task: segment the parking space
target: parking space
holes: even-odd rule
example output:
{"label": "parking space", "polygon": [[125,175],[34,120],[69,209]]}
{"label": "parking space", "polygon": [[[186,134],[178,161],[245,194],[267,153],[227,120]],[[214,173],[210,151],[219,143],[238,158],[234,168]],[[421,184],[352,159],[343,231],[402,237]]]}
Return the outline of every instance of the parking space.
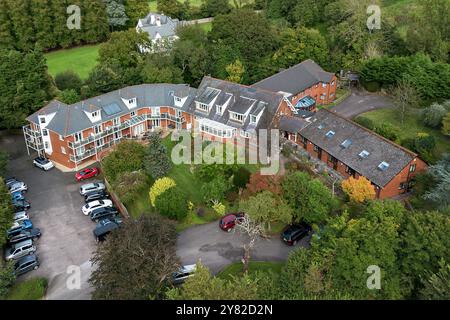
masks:
{"label": "parking space", "polygon": [[[90,299],[91,289],[87,282],[91,272],[90,258],[96,245],[92,232],[95,227],[94,223],[80,212],[84,202],[78,191],[81,184],[76,182],[73,173],[63,173],[55,168],[47,172],[36,168],[32,164],[32,158],[27,155],[22,135],[10,135],[0,137],[0,149],[9,151],[11,158],[8,168],[8,176],[13,176],[25,182],[28,186],[28,191],[25,195],[26,199],[30,201],[31,207],[29,214],[34,226],[41,229],[42,235],[36,243],[38,256],[41,264],[39,269],[19,277],[18,281],[31,277],[43,276],[49,280],[49,286],[46,299]],[[72,287],[77,287],[77,280],[67,273],[69,265],[80,267],[81,280],[79,289],[69,289],[66,284],[67,280],[71,280]]]}

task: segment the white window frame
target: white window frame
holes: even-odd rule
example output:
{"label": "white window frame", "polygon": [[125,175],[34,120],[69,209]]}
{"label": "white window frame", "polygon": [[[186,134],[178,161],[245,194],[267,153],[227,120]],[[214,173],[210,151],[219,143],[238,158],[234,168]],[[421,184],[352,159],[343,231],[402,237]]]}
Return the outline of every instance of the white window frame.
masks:
{"label": "white window frame", "polygon": [[159,116],[161,115],[160,111],[160,107],[154,107],[151,109],[152,115]]}
{"label": "white window frame", "polygon": [[120,125],[120,117],[117,117],[113,119],[113,126],[117,126]]}
{"label": "white window frame", "polygon": [[82,132],[77,132],[73,134],[74,138],[74,141],[77,142],[82,141],[83,139]]}
{"label": "white window frame", "polygon": [[250,115],[250,123],[255,124],[257,123],[257,116],[253,115]]}
{"label": "white window frame", "polygon": [[206,112],[210,111],[209,110],[209,108],[207,104],[199,102],[196,102],[196,106],[198,110]]}
{"label": "white window frame", "polygon": [[95,135],[100,134],[104,131],[103,130],[102,125],[98,125],[94,126],[94,131]]}
{"label": "white window frame", "polygon": [[136,111],[133,111],[130,113],[130,117],[132,117],[136,116]]}
{"label": "white window frame", "polygon": [[233,112],[230,112],[231,116],[231,119],[235,121],[242,122],[244,121],[244,115],[242,114],[237,113]]}
{"label": "white window frame", "polygon": [[63,154],[67,154],[65,147],[61,146],[61,153]]}
{"label": "white window frame", "polygon": [[216,105],[216,113],[222,115],[223,107],[224,106],[218,105]]}
{"label": "white window frame", "polygon": [[42,132],[43,136],[48,136],[48,130],[46,129],[42,129]]}

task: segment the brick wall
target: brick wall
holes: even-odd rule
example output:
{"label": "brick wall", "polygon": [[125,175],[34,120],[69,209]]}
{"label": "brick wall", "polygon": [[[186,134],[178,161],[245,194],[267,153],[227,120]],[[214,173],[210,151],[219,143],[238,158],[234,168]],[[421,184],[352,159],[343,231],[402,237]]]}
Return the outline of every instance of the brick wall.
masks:
{"label": "brick wall", "polygon": [[[315,99],[318,105],[324,105],[332,103],[336,99],[337,80],[336,76],[333,76],[332,81],[326,85],[325,89],[321,83],[316,84],[302,92],[297,93],[291,100],[293,105],[294,105],[302,98],[306,96],[310,96]],[[325,95],[325,99],[321,101],[321,95]]]}

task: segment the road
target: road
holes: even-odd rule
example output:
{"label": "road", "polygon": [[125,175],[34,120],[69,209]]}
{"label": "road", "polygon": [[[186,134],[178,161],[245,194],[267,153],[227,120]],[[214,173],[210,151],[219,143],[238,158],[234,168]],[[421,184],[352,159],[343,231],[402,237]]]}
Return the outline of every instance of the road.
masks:
{"label": "road", "polygon": [[[41,238],[36,242],[37,252],[41,265],[39,269],[28,273],[18,278],[18,281],[32,277],[46,277],[49,282],[46,299],[91,299],[91,289],[87,281],[91,273],[91,265],[89,261],[92,253],[96,246],[92,232],[95,225],[90,219],[82,214],[80,210],[84,202],[78,191],[80,184],[74,181],[73,173],[63,173],[55,168],[47,172],[33,167],[31,158],[27,155],[22,135],[1,135],[0,140],[0,148],[9,152],[11,157],[8,167],[8,176],[13,176],[27,183],[29,189],[25,196],[31,203],[29,214],[34,226],[40,228],[42,232]],[[78,280],[70,275],[77,275],[77,270],[70,274],[66,273],[71,265],[80,270],[80,287],[76,289]],[[73,283],[75,289],[69,289],[66,283],[68,279],[75,279]]]}
{"label": "road", "polygon": [[352,93],[349,97],[339,104],[329,109],[347,118],[353,118],[360,114],[370,111],[385,108],[390,108],[394,107],[392,100],[388,97],[363,91],[361,90],[353,89]]}
{"label": "road", "polygon": [[[180,258],[183,265],[194,264],[200,259],[202,263],[210,269],[213,274],[217,274],[225,267],[231,263],[240,261],[243,256],[243,246],[246,236],[235,230],[229,233],[222,231],[219,227],[217,222],[195,226],[183,231],[179,236],[177,242],[177,254]],[[251,254],[251,260],[256,261],[286,261],[290,251],[301,246],[306,247],[308,244],[309,237],[302,240],[296,246],[290,247],[284,244],[279,237],[275,237],[268,239],[262,239],[258,240]]]}

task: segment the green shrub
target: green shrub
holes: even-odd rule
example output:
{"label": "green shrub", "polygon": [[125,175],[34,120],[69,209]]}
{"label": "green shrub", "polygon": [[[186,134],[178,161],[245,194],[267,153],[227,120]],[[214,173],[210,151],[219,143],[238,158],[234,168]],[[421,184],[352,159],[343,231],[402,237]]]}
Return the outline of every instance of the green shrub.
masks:
{"label": "green shrub", "polygon": [[364,83],[364,87],[365,87],[367,91],[372,92],[376,92],[380,90],[381,86],[379,82],[366,82],[368,83]]}
{"label": "green shrub", "polygon": [[446,108],[440,104],[434,103],[423,111],[423,121],[424,125],[433,128],[438,128],[442,125],[442,121],[445,116],[447,112]]}
{"label": "green shrub", "polygon": [[9,300],[39,300],[43,298],[45,294],[47,287],[47,278],[33,278],[20,283],[12,287],[9,294],[7,298]]}
{"label": "green shrub", "polygon": [[180,220],[184,219],[187,215],[188,209],[188,201],[182,191],[177,187],[172,187],[157,197],[155,203],[155,207],[160,214],[173,219]]}
{"label": "green shrub", "polygon": [[399,137],[399,129],[393,125],[389,123],[382,123],[382,124],[374,128],[374,131],[378,134],[392,141],[397,142]]}
{"label": "green shrub", "polygon": [[375,125],[374,125],[373,121],[369,118],[362,116],[358,116],[355,120],[355,122],[364,127],[370,130],[373,130]]}
{"label": "green shrub", "polygon": [[249,181],[251,174],[251,172],[245,168],[241,166],[233,176],[233,185],[238,188],[245,188],[245,187]]}

